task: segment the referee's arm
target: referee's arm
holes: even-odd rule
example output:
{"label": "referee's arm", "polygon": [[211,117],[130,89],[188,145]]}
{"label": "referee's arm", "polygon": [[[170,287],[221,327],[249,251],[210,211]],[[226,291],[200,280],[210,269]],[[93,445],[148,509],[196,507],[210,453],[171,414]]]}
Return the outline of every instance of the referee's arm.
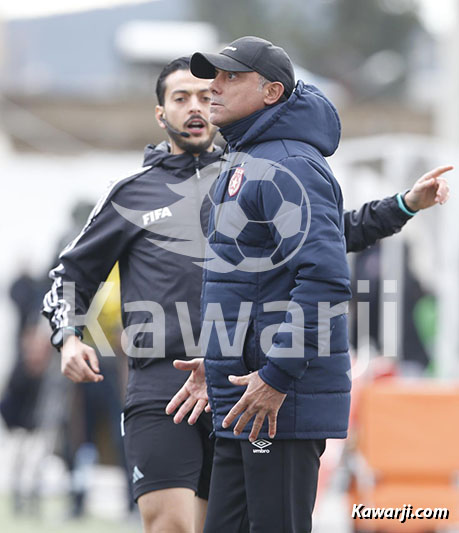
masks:
{"label": "referee's arm", "polygon": [[45,296],[43,302],[42,313],[49,321],[54,334],[59,329],[62,333],[62,356],[61,367],[63,374],[74,382],[91,381],[101,381],[96,353],[93,348],[81,342],[83,326],[76,323],[75,317],[85,315],[96,292],[126,248],[135,228],[115,211],[109,198],[94,209],[82,231],[63,251],[59,256],[60,264],[49,273],[53,282],[51,289]]}

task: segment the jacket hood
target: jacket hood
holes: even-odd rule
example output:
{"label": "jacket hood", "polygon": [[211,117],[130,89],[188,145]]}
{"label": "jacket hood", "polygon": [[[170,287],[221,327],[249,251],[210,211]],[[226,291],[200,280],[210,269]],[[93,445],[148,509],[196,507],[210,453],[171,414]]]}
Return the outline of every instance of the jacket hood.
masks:
{"label": "jacket hood", "polygon": [[143,166],[157,165],[162,161],[171,156],[168,143],[164,141],[159,144],[155,146],[151,144],[147,145],[144,149],[144,157]]}
{"label": "jacket hood", "polygon": [[145,147],[144,152],[144,159],[143,166],[159,166],[171,171],[179,174],[188,169],[197,167],[202,168],[207,165],[213,163],[222,153],[222,149],[217,146],[213,152],[202,152],[197,159],[191,154],[187,152],[180,154],[174,155],[170,153],[170,146],[165,140],[159,144],[155,146],[150,144]]}
{"label": "jacket hood", "polygon": [[324,157],[332,155],[338,147],[341,131],[341,125],[337,111],[331,101],[316,87],[299,80],[294,91],[287,102],[269,108],[252,124],[234,148],[243,151],[245,145],[255,144],[272,140],[287,139],[300,141],[311,145],[318,149]]}

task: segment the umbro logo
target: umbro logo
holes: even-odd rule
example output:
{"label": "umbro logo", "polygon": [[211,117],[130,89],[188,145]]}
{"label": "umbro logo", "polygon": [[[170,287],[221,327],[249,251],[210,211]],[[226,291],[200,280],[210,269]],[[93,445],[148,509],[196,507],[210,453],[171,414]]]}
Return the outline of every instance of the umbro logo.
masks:
{"label": "umbro logo", "polygon": [[252,443],[255,449],[253,449],[253,453],[270,453],[270,449],[265,449],[272,445],[272,442],[270,442],[264,439],[258,439]]}
{"label": "umbro logo", "polygon": [[137,466],[134,466],[133,473],[133,482],[134,484],[141,479],[144,478],[144,475]]}
{"label": "umbro logo", "polygon": [[173,216],[169,208],[167,207],[162,207],[164,208],[159,208],[147,213],[143,214],[142,217],[144,226],[146,226],[160,219]]}

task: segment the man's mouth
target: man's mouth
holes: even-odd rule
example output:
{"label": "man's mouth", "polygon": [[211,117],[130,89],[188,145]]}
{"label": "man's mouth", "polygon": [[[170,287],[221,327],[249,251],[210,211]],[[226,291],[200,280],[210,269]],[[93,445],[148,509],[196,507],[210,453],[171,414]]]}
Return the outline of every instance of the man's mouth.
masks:
{"label": "man's mouth", "polygon": [[191,133],[191,134],[196,136],[200,135],[204,132],[206,127],[206,123],[203,119],[197,118],[191,118],[185,125],[186,130]]}

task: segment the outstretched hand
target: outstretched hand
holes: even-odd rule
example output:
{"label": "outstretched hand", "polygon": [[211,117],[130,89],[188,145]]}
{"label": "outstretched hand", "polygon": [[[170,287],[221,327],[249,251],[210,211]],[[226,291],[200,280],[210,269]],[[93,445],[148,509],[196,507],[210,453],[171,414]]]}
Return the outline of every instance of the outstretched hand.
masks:
{"label": "outstretched hand", "polygon": [[278,412],[286,396],[286,394],[280,392],[270,386],[259,377],[258,372],[253,372],[243,376],[228,376],[229,381],[235,385],[248,386],[240,400],[232,408],[223,421],[223,428],[228,428],[238,415],[241,415],[233,431],[235,435],[239,435],[251,419],[255,417],[249,437],[250,443],[256,440],[261,429],[265,418],[267,415],[269,427],[268,432],[270,438],[274,438],[277,430],[277,418]]}
{"label": "outstretched hand", "polygon": [[210,412],[210,406],[208,402],[207,388],[205,380],[204,362],[202,358],[197,358],[189,361],[177,360],[173,362],[175,368],[186,371],[191,371],[190,375],[185,383],[166,406],[166,414],[170,415],[179,408],[173,419],[174,423],[178,424],[182,422],[186,414],[192,410],[191,414],[188,419],[188,423],[192,425],[196,422],[202,412]]}
{"label": "outstretched hand", "polygon": [[449,199],[449,187],[446,178],[440,176],[453,169],[453,166],[441,166],[429,171],[416,181],[412,188],[405,194],[404,199],[405,203],[410,210],[415,211],[431,207],[436,204],[443,204]]}

